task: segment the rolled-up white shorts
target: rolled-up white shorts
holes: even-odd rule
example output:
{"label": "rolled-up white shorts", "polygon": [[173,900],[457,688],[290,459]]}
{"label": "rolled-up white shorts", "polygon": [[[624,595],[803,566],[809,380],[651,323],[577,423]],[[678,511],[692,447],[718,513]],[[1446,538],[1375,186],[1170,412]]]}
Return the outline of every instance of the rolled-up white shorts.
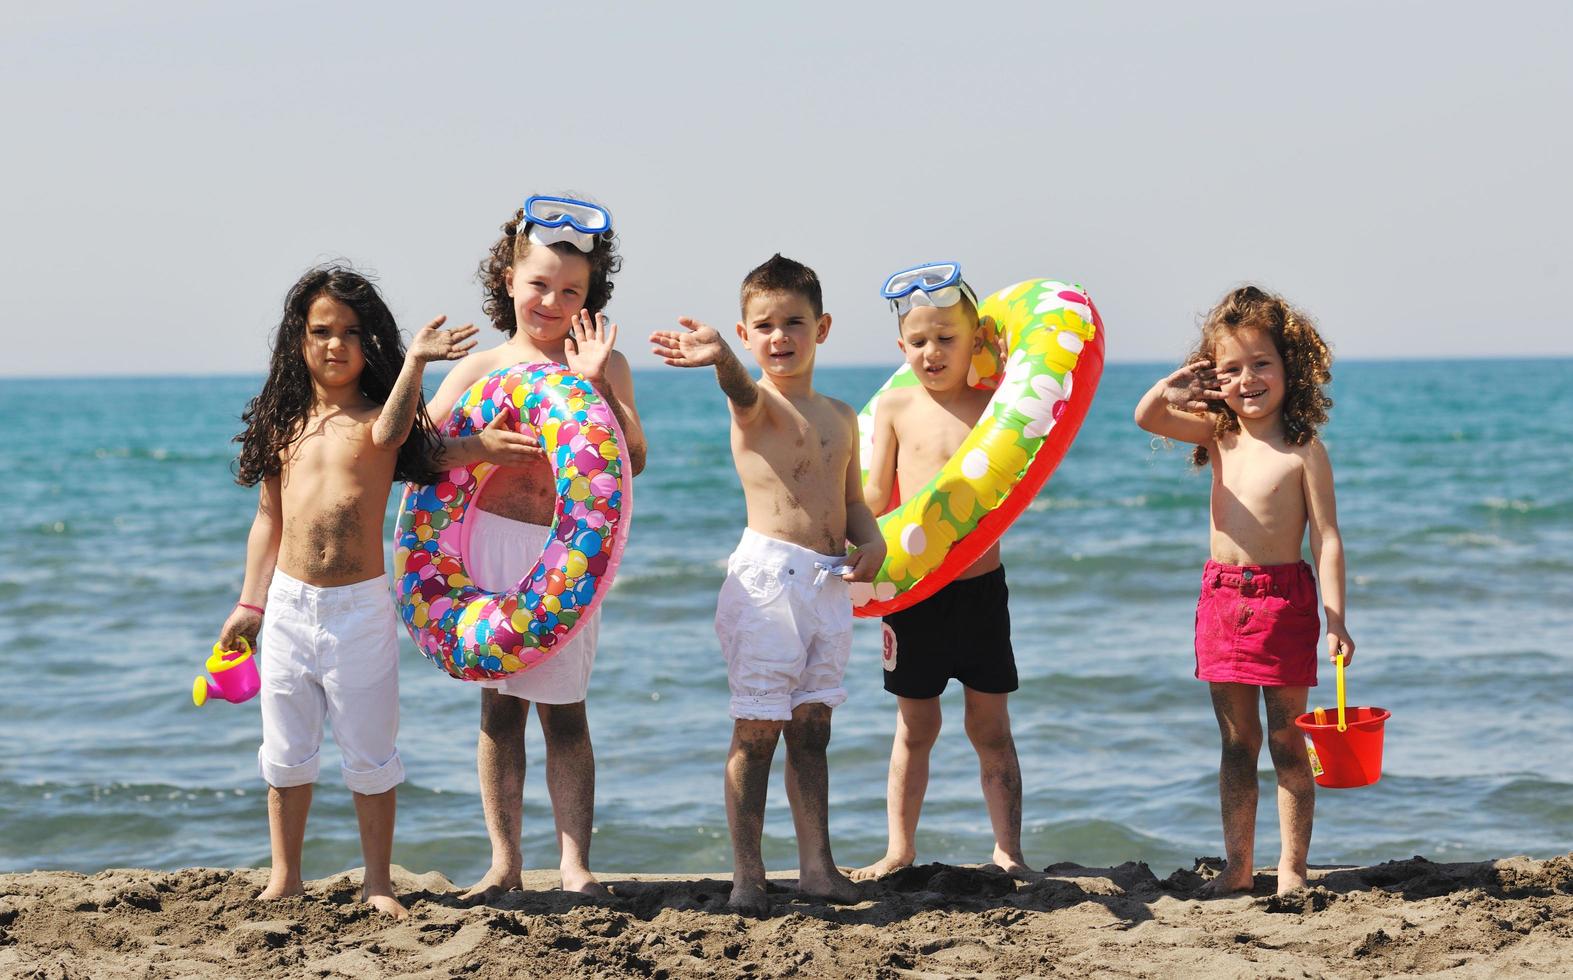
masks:
{"label": "rolled-up white shorts", "polygon": [[314,783],[318,775],[324,718],[328,721],[342,756],[342,776],[353,792],[375,796],[402,783],[406,775],[395,744],[399,721],[397,620],[386,576],[340,587],[312,587],[276,569],[272,578],[259,646],[263,740],[258,753],[259,775],[274,788]]}
{"label": "rolled-up white shorts", "polygon": [[792,710],[803,703],[822,703],[833,707],[847,700],[842,681],[851,651],[853,617],[847,582],[831,570],[844,562],[844,555],[824,555],[747,529],[728,563],[728,574],[718,597],[715,628],[727,666],[731,716],[736,719],[790,721]]}
{"label": "rolled-up white shorts", "polygon": [[[473,522],[465,564],[474,583],[483,590],[499,592],[516,588],[544,550],[551,528],[517,521],[472,507],[466,519]],[[597,647],[601,614],[599,605],[586,622],[582,623],[567,644],[556,647],[556,652],[542,663],[499,680],[483,681],[478,684],[520,699],[551,705],[578,703],[586,698]]]}

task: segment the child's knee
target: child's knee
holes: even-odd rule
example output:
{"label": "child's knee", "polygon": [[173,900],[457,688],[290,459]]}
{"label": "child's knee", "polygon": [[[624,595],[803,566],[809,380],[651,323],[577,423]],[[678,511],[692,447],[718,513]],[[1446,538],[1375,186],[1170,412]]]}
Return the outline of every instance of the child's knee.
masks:
{"label": "child's knee", "polygon": [[1231,728],[1222,733],[1222,750],[1225,761],[1241,764],[1254,764],[1259,757],[1262,743],[1262,733],[1259,727],[1249,726],[1241,728]]}
{"label": "child's knee", "polygon": [[482,688],[480,727],[483,733],[496,738],[522,733],[527,706],[526,702],[490,688]]}
{"label": "child's knee", "polygon": [[827,750],[831,735],[831,710],[823,705],[802,705],[794,714],[793,720],[784,725],[788,749],[795,752],[816,752],[822,754]]}
{"label": "child's knee", "polygon": [[735,722],[732,755],[744,757],[751,762],[763,762],[768,764],[774,753],[785,723],[777,721],[759,720],[740,720]]}
{"label": "child's knee", "polygon": [[1269,749],[1276,770],[1309,768],[1309,760],[1305,745],[1304,736],[1298,729],[1273,732],[1268,741]]}
{"label": "child's knee", "polygon": [[589,731],[586,711],[583,701],[575,704],[559,705],[537,705],[537,710],[541,720],[544,738],[548,745],[568,745],[589,742]]}
{"label": "child's knee", "polygon": [[936,713],[931,717],[916,718],[912,719],[903,718],[898,726],[897,736],[903,746],[911,750],[929,750],[936,744],[942,725],[942,718]]}
{"label": "child's knee", "polygon": [[976,712],[968,712],[964,723],[966,732],[971,743],[979,753],[1001,753],[1013,747],[1008,715],[987,714]]}

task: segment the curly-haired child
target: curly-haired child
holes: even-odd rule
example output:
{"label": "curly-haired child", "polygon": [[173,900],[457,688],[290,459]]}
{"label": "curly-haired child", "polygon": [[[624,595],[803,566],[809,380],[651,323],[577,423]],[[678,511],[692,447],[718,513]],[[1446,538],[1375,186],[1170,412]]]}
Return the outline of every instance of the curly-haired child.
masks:
{"label": "curly-haired child", "polygon": [[1198,346],[1183,367],[1151,386],[1135,410],[1136,424],[1157,435],[1195,444],[1193,462],[1212,467],[1210,559],[1205,565],[1196,615],[1196,677],[1208,682],[1222,740],[1219,784],[1227,866],[1207,887],[1211,895],[1252,890],[1256,806],[1258,801],[1257,764],[1262,739],[1257,700],[1265,700],[1269,748],[1275,769],[1282,846],[1276,883],[1279,895],[1305,885],[1314,806],[1314,782],[1303,738],[1293,722],[1305,709],[1309,687],[1315,686],[1321,633],[1315,576],[1301,556],[1306,531],[1319,578],[1329,658],[1352,657],[1354,646],[1345,625],[1345,570],[1343,546],[1337,524],[1332,466],[1316,431],[1327,419],[1331,353],[1308,316],[1253,285],[1231,291],[1206,317]]}
{"label": "curly-haired child", "polygon": [[362,895],[378,910],[401,918],[407,913],[393,894],[390,870],[396,788],[405,775],[395,744],[399,718],[396,620],[385,570],[382,524],[393,479],[429,482],[442,451],[422,412],[421,379],[427,361],[461,359],[474,344],[475,326],[440,331],[442,316],[417,331],[406,354],[393,316],[370,280],[339,265],[312,268],[291,288],[275,338],[269,375],[244,414],[237,482],[260,486],[259,505],[248,539],[245,577],[239,601],[220,631],[220,644],[231,649],[239,636],[260,646],[262,742],[258,752],[259,771],[267,783],[272,867],[262,900],[302,893],[301,852],[326,718],[343,757],[342,775],[355,800],[365,866]]}
{"label": "curly-haired child", "polygon": [[[625,355],[613,349],[618,329],[604,314],[621,262],[609,212],[596,203],[571,197],[536,195],[513,212],[479,268],[486,313],[508,340],[465,360],[446,377],[431,401],[433,418],[444,419],[467,388],[492,371],[522,363],[559,362],[585,376],[607,402],[622,428],[633,475],[643,471],[646,443],[635,405],[632,373]],[[520,839],[525,768],[525,723],[533,701],[545,739],[546,781],[557,829],[562,889],[594,896],[610,895],[589,870],[596,770],[585,704],[599,637],[599,609],[568,644],[541,665],[498,681],[482,683],[477,765],[492,856],[489,870],[463,897],[474,898],[522,887]],[[515,587],[549,538],[557,492],[551,469],[532,436],[492,428],[482,431],[472,449],[486,448],[503,466],[488,483],[471,514],[469,567],[479,587],[499,590]],[[453,452],[454,466],[469,460],[466,452]]]}

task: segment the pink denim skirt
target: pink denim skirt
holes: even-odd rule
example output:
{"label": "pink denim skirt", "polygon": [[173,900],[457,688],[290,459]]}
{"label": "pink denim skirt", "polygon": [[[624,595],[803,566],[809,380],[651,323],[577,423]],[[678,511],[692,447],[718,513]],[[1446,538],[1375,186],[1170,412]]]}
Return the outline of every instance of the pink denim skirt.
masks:
{"label": "pink denim skirt", "polygon": [[1203,681],[1268,686],[1316,686],[1321,632],[1316,584],[1310,566],[1304,562],[1281,565],[1225,565],[1209,560],[1205,566],[1197,608],[1195,633],[1196,677]]}

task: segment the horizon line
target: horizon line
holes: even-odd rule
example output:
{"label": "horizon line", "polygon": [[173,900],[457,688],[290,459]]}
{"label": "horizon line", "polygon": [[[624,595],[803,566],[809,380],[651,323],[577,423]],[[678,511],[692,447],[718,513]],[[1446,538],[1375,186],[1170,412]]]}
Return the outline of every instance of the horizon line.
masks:
{"label": "horizon line", "polygon": [[[15,374],[0,373],[0,380],[9,381],[150,380],[200,379],[265,376],[266,371],[223,371],[202,373],[177,371],[164,373],[137,373],[107,374],[103,373]],[[1487,361],[1503,363],[1529,361],[1573,361],[1573,353],[1515,354],[1493,355],[1470,354],[1415,356],[1351,356],[1339,358],[1337,363],[1446,363],[1468,361]],[[896,368],[888,361],[880,362],[816,365],[816,370],[861,370],[884,367]],[[1106,361],[1105,366],[1163,366],[1174,363],[1168,360],[1135,360],[1120,359]],[[631,368],[635,374],[651,374],[686,370],[660,365]]]}
{"label": "horizon line", "polygon": [[[224,371],[210,372],[180,371],[161,373],[67,373],[14,374],[0,372],[0,380],[9,381],[150,380],[199,379],[266,376],[265,371]],[[1565,353],[1455,354],[1416,356],[1350,356],[1338,358],[1336,363],[1445,363],[1482,360],[1502,363],[1528,361],[1573,361],[1573,352]],[[888,361],[816,365],[816,370],[861,370],[884,367],[897,368]],[[1156,359],[1117,359],[1105,361],[1105,366],[1164,366],[1175,362]],[[663,365],[630,367],[635,374],[663,373],[687,370]]]}

